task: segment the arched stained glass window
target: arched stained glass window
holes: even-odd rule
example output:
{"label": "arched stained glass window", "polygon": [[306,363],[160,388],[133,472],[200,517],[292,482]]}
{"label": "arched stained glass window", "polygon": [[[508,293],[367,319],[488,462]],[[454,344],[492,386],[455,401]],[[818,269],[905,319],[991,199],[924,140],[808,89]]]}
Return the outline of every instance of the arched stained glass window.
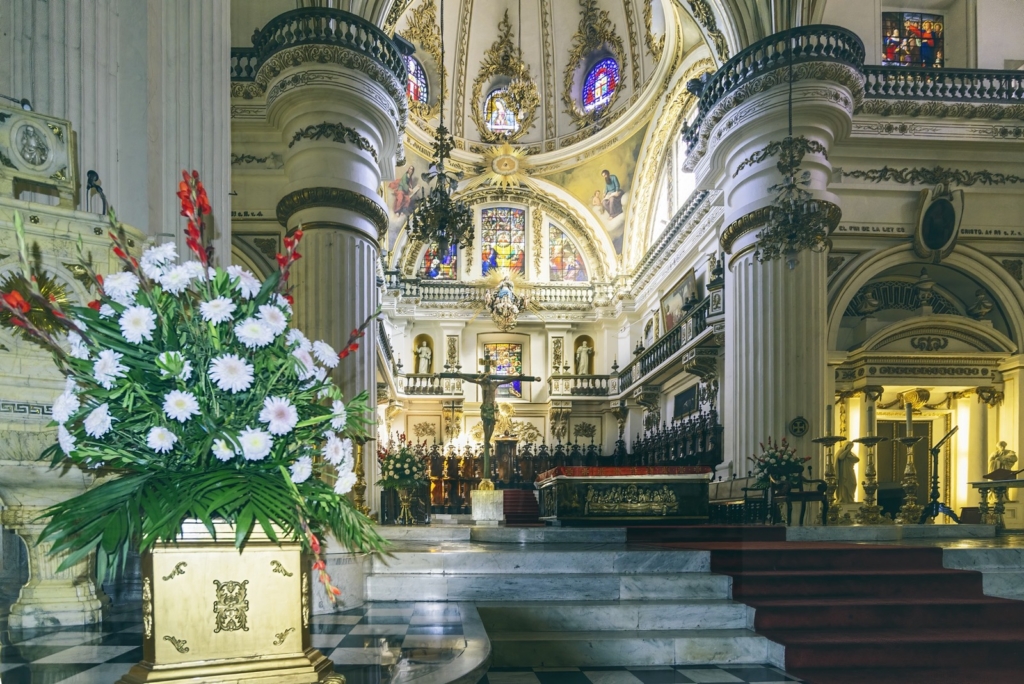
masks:
{"label": "arched stained glass window", "polygon": [[[491,359],[493,375],[523,375],[523,355],[522,344],[516,343],[490,343],[484,345],[484,352]],[[496,398],[522,398],[522,381],[518,380],[506,384],[497,386]]]}
{"label": "arched stained glass window", "polygon": [[550,281],[561,282],[571,281],[580,282],[588,280],[586,269],[582,256],[576,246],[561,229],[551,224],[550,229],[549,247]]}
{"label": "arched stained glass window", "polygon": [[484,104],[484,122],[489,132],[497,134],[510,134],[518,131],[519,125],[516,114],[509,106],[506,89],[500,88],[491,92],[487,97]]}
{"label": "arched stained glass window", "polygon": [[882,16],[883,30],[883,46],[882,65],[939,68],[944,66],[944,19],[943,15],[904,12],[884,12]]}
{"label": "arched stained glass window", "polygon": [[445,254],[439,256],[436,243],[433,243],[425,252],[420,272],[420,277],[433,280],[457,280],[457,246],[451,245]]}
{"label": "arched stained glass window", "polygon": [[524,209],[509,207],[492,207],[483,209],[481,213],[482,272],[485,276],[494,268],[506,268],[524,274],[526,237],[525,219],[527,214]]}
{"label": "arched stained glass window", "polygon": [[583,108],[587,113],[605,106],[610,102],[619,83],[619,66],[614,58],[606,58],[601,60],[592,67],[585,78],[582,96]]}
{"label": "arched stained glass window", "polygon": [[407,69],[407,97],[410,102],[418,102],[427,103],[429,95],[428,88],[428,83],[424,69],[418,60],[410,54],[405,57]]}

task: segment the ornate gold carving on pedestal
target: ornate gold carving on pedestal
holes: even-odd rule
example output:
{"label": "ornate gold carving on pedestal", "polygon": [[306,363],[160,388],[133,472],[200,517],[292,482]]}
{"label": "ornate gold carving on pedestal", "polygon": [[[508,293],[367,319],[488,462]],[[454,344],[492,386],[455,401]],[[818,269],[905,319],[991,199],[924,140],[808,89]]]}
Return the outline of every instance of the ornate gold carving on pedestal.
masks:
{"label": "ornate gold carving on pedestal", "polygon": [[376,201],[359,193],[347,189],[328,187],[311,187],[294,191],[284,196],[278,203],[276,211],[278,222],[284,227],[292,215],[303,209],[315,207],[329,207],[349,210],[361,215],[371,221],[382,235],[386,232],[388,225],[387,213]]}
{"label": "ornate gold carving on pedestal", "polygon": [[846,440],[843,436],[828,435],[811,441],[824,445],[825,452],[824,479],[826,483],[826,496],[829,507],[826,522],[830,525],[840,524],[840,503],[838,493],[838,478],[834,455],[835,445]]}
{"label": "ornate gold carving on pedestal", "polygon": [[310,125],[295,132],[288,146],[290,148],[303,139],[314,141],[323,139],[342,144],[353,144],[359,149],[369,153],[375,162],[379,163],[378,153],[369,140],[354,129],[339,122],[329,122],[325,121],[319,124]]}
{"label": "ornate gold carving on pedestal", "polygon": [[143,579],[142,596],[142,608],[144,635],[147,640],[152,638],[153,634],[153,597],[151,580],[148,576]]}
{"label": "ornate gold carving on pedestal", "polygon": [[865,494],[865,498],[856,515],[856,523],[866,525],[893,524],[892,519],[882,515],[880,508],[876,501],[876,493],[878,489],[877,472],[875,462],[875,449],[877,444],[889,438],[874,436],[867,436],[854,441],[865,445],[868,451],[867,464],[865,470],[865,479],[862,483]]}
{"label": "ornate gold carving on pedestal", "polygon": [[906,455],[906,463],[903,478],[901,483],[905,493],[904,502],[895,521],[904,524],[917,524],[920,520],[924,506],[917,503],[917,494],[918,484],[916,467],[913,457],[913,447],[922,437],[909,436],[895,440],[903,444]]}
{"label": "ornate gold carving on pedestal", "polygon": [[247,599],[247,586],[250,580],[245,580],[241,582],[213,580],[216,587],[216,600],[213,606],[213,612],[216,616],[216,626],[213,633],[218,633],[222,631],[250,631],[247,622],[247,613],[249,609],[249,603]]}
{"label": "ornate gold carving on pedestal", "polygon": [[309,574],[304,572],[303,571],[301,582],[301,611],[303,626],[304,627],[308,628],[310,621],[310,591]]}
{"label": "ornate gold carving on pedestal", "polygon": [[187,567],[187,562],[178,562],[173,569],[168,575],[162,577],[162,581],[169,581],[178,576],[185,574],[184,568]]}
{"label": "ornate gold carving on pedestal", "polygon": [[284,568],[284,566],[278,560],[273,560],[269,563],[272,567],[272,572],[283,575],[285,577],[291,577],[295,575]]}
{"label": "ornate gold carving on pedestal", "polygon": [[658,487],[630,484],[623,486],[612,486],[602,490],[589,485],[585,498],[585,514],[666,515],[678,512],[679,505],[675,493],[666,486]]}
{"label": "ornate gold carving on pedestal", "polygon": [[177,652],[182,654],[190,652],[190,648],[186,646],[188,640],[178,639],[170,635],[165,635],[162,640],[170,642]]}
{"label": "ornate gold carving on pedestal", "polygon": [[274,646],[279,646],[283,645],[288,635],[294,631],[294,628],[290,627],[285,630],[285,631],[275,634],[276,639],[273,643]]}
{"label": "ornate gold carving on pedestal", "polygon": [[[625,73],[627,66],[627,58],[623,43],[609,17],[609,11],[599,9],[597,0],[578,0],[581,7],[581,16],[578,28],[572,39],[572,45],[563,75],[563,86],[562,99],[566,113],[570,116],[577,127],[582,128],[599,121],[604,113],[611,111],[625,85]],[[603,47],[612,53],[619,65],[620,81],[607,105],[585,113],[574,95],[577,80],[576,75],[586,57],[592,52]]]}

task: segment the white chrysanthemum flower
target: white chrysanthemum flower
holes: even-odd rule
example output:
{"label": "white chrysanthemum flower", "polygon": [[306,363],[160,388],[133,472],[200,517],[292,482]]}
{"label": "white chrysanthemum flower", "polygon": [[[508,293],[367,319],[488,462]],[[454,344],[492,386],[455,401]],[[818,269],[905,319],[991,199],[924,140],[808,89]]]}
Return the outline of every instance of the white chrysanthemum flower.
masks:
{"label": "white chrysanthemum flower", "polygon": [[108,304],[102,304],[98,312],[101,318],[110,318],[116,315],[116,311],[113,307]]}
{"label": "white chrysanthemum flower", "polygon": [[201,281],[206,279],[207,274],[207,270],[200,261],[190,260],[181,265],[190,278]]}
{"label": "white chrysanthemum flower", "polygon": [[235,450],[230,446],[226,440],[222,439],[216,439],[213,444],[212,452],[217,459],[224,462],[230,461],[232,459],[236,456]]}
{"label": "white chrysanthemum flower", "polygon": [[74,413],[80,408],[81,404],[79,398],[74,394],[66,390],[54,400],[52,408],[52,416],[54,421],[61,425],[67,422]]}
{"label": "white chrysanthemum flower", "polygon": [[170,451],[178,440],[177,436],[165,427],[157,426],[150,429],[147,435],[147,446],[154,451],[158,453],[166,453]]}
{"label": "white chrysanthemum flower", "polygon": [[334,430],[339,432],[344,429],[348,419],[347,410],[344,403],[339,400],[334,400],[332,406],[333,416],[331,420],[331,425]]}
{"label": "white chrysanthemum flower", "polygon": [[311,355],[308,351],[299,348],[293,351],[293,356],[298,359],[299,363],[297,372],[299,379],[304,381],[312,377],[315,373],[316,367]]}
{"label": "white chrysanthemum flower", "polygon": [[161,286],[166,292],[177,295],[187,289],[190,284],[193,277],[189,269],[182,265],[177,265],[168,270],[160,277],[159,282]]}
{"label": "white chrysanthemum flower", "polygon": [[334,492],[339,495],[345,495],[349,493],[357,480],[355,473],[350,471],[348,472],[340,472],[334,486]]}
{"label": "white chrysanthemum flower", "polygon": [[193,369],[190,361],[184,358],[180,351],[167,351],[160,354],[156,357],[160,365],[169,367],[174,364],[181,363],[181,370],[175,377],[179,378],[183,381],[189,380],[192,374]]}
{"label": "white chrysanthemum flower", "polygon": [[143,253],[139,262],[141,268],[147,277],[154,280],[159,280],[163,272],[164,265],[177,259],[176,245],[172,242],[166,242],[164,244],[147,248]]}
{"label": "white chrysanthemum flower", "polygon": [[348,438],[340,440],[341,444],[340,448],[341,454],[341,461],[336,465],[339,471],[351,471],[354,467],[354,446],[352,440]]}
{"label": "white chrysanthemum flower", "polygon": [[230,320],[236,307],[235,303],[230,299],[226,297],[219,297],[212,300],[200,304],[200,313],[204,321],[210,322],[217,324]]}
{"label": "white chrysanthemum flower", "polygon": [[237,286],[244,298],[251,299],[257,295],[263,286],[258,279],[249,271],[237,265],[232,265],[226,269],[229,275],[238,280]]}
{"label": "white chrysanthemum flower", "polygon": [[100,352],[93,368],[94,376],[98,384],[108,390],[113,388],[116,379],[126,374],[128,367],[120,363],[123,354],[107,349]]}
{"label": "white chrysanthemum flower", "polygon": [[329,463],[336,466],[341,463],[344,453],[342,446],[342,440],[336,435],[332,433],[328,433],[327,440],[324,445],[321,452],[325,460]]}
{"label": "white chrysanthemum flower", "polygon": [[275,336],[271,328],[261,321],[255,318],[248,318],[234,326],[234,332],[238,340],[248,348],[253,349],[264,347],[272,342]]}
{"label": "white chrysanthemum flower", "polygon": [[297,345],[299,349],[309,352],[312,349],[311,344],[307,337],[298,329],[291,329],[286,336],[286,340],[289,345]]}
{"label": "white chrysanthemum flower", "polygon": [[312,459],[308,456],[303,456],[296,460],[290,467],[292,481],[297,484],[304,482],[312,475]]}
{"label": "white chrysanthemum flower", "polygon": [[209,371],[209,376],[219,389],[235,393],[247,390],[253,382],[253,366],[235,355],[227,354],[212,360]]}
{"label": "white chrysanthemum flower", "polygon": [[333,368],[337,366],[339,362],[339,357],[333,347],[324,341],[317,341],[312,344],[313,354],[320,363],[329,368]]}
{"label": "white chrysanthemum flower", "polygon": [[264,459],[271,451],[273,444],[273,439],[267,432],[257,429],[252,429],[248,427],[239,434],[239,442],[242,449],[242,455],[247,460],[254,461]]}
{"label": "white chrysanthemum flower", "polygon": [[173,390],[165,395],[163,406],[164,413],[169,418],[183,423],[190,419],[191,417],[200,413],[200,409],[199,404],[195,396],[191,393],[178,390]]}
{"label": "white chrysanthemum flower", "polygon": [[139,286],[139,279],[135,274],[128,272],[120,272],[107,275],[103,280],[103,291],[109,298],[122,305],[127,306],[134,304],[134,297],[138,290]]}
{"label": "white chrysanthemum flower", "polygon": [[264,402],[263,407],[259,415],[259,420],[268,425],[269,432],[274,435],[282,435],[291,432],[294,428],[298,421],[298,414],[296,409],[288,399],[280,397],[267,397]]}
{"label": "white chrysanthemum flower", "polygon": [[138,305],[125,308],[119,320],[119,324],[122,334],[126,340],[134,344],[139,344],[144,341],[151,341],[153,337],[153,332],[156,326],[156,315],[149,307]]}
{"label": "white chrysanthemum flower", "polygon": [[285,297],[280,294],[276,293],[272,296],[272,301],[275,305],[280,307],[285,310],[288,314],[292,314],[293,310],[291,305]]}
{"label": "white chrysanthemum flower", "polygon": [[89,360],[91,356],[88,348],[80,336],[76,333],[72,331],[68,333],[68,339],[70,343],[69,353],[72,357],[83,360]]}
{"label": "white chrysanthemum flower", "polygon": [[271,305],[260,305],[257,318],[270,328],[274,336],[279,335],[284,332],[287,327],[287,319],[284,313],[277,306]]}
{"label": "white chrysanthemum flower", "polygon": [[58,425],[58,442],[62,451],[69,456],[75,448],[76,444],[76,438],[68,431],[64,425]]}
{"label": "white chrysanthemum flower", "polygon": [[65,393],[72,394],[77,394],[79,391],[79,387],[76,378],[72,376],[67,376],[65,383]]}
{"label": "white chrysanthemum flower", "polygon": [[112,419],[109,413],[109,405],[105,402],[91,411],[84,421],[84,427],[87,434],[94,438],[99,438],[106,434],[111,428],[112,424]]}

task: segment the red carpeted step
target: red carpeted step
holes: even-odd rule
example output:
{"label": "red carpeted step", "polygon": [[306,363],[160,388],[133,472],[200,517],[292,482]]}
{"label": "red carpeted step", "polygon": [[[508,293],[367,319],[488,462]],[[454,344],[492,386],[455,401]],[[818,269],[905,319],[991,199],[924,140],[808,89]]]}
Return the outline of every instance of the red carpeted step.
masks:
{"label": "red carpeted step", "polygon": [[627,542],[639,543],[686,542],[773,541],[785,541],[786,533],[785,528],[777,526],[763,526],[694,525],[690,526],[639,526],[627,528]]}
{"label": "red carpeted step", "polygon": [[503,501],[505,521],[506,525],[539,525],[539,506],[533,491],[528,490],[508,489],[503,491]]}
{"label": "red carpeted step", "polygon": [[935,602],[934,597],[877,599],[857,598],[799,599],[787,597],[779,599],[759,599],[756,604],[755,630],[805,629],[859,629],[916,628],[929,625],[954,625],[965,628],[987,628],[993,625],[1024,625],[1024,602],[989,597],[965,599],[944,598]]}
{"label": "red carpeted step", "polygon": [[982,577],[980,573],[951,570],[915,570],[902,571],[797,571],[774,572],[770,571],[744,572],[733,575],[733,595],[735,599],[746,602],[760,598],[801,597],[873,597],[877,598],[902,597],[969,598],[982,595]]}
{"label": "red carpeted step", "polygon": [[821,548],[802,549],[798,548],[780,550],[776,548],[769,549],[749,548],[716,551],[712,560],[712,572],[795,570],[839,570],[853,568],[858,570],[921,569],[942,567],[942,548],[927,549],[895,547],[875,547],[859,548],[855,545],[836,545],[825,554]]}

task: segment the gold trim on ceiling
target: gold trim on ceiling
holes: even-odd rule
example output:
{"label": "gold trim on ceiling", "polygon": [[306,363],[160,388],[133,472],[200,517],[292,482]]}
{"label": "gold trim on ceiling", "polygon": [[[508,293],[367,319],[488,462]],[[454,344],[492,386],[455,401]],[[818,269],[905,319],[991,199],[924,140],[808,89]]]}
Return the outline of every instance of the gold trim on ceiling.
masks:
{"label": "gold trim on ceiling", "polygon": [[411,12],[407,26],[401,36],[415,44],[433,59],[440,85],[439,92],[435,97],[428,98],[432,103],[425,103],[414,101],[409,102],[409,111],[424,120],[438,116],[442,104],[447,98],[447,71],[442,59],[440,31],[438,21],[437,6],[434,0],[425,0],[420,6]]}
{"label": "gold trim on ceiling", "polygon": [[473,0],[463,0],[457,29],[456,44],[456,64],[454,76],[454,82],[461,85],[454,90],[452,117],[452,132],[455,137],[464,139],[465,125],[464,106],[465,88],[460,86],[467,81],[469,30],[469,26],[472,14]]}
{"label": "gold trim on ceiling", "polygon": [[557,136],[555,82],[554,49],[554,41],[552,29],[552,15],[551,2],[547,0],[540,0],[543,55],[542,71],[544,96],[543,103],[543,110],[545,134],[545,151],[553,151],[556,145],[555,140]]}
{"label": "gold trim on ceiling", "polygon": [[639,40],[637,36],[636,19],[633,10],[633,0],[623,0],[623,9],[626,20],[627,33],[632,64],[633,87],[638,90],[641,86],[642,79],[640,71],[640,64],[641,60],[640,55]]}
{"label": "gold trim on ceiling", "polygon": [[655,35],[653,29],[653,3],[662,1],[660,0],[643,0],[644,4],[643,12],[643,16],[645,28],[645,42],[648,53],[651,54],[655,61],[660,61],[664,49],[665,41],[665,36],[664,32],[660,37]]}
{"label": "gold trim on ceiling", "polygon": [[[610,19],[608,11],[600,9],[596,0],[578,0],[581,8],[579,27],[573,37],[568,60],[563,76],[563,88],[562,99],[567,113],[579,129],[601,120],[606,113],[610,112],[626,84],[625,73],[628,61],[622,41]],[[608,104],[600,108],[588,113],[583,110],[573,92],[576,81],[576,74],[584,65],[584,59],[593,52],[602,48],[607,49],[615,58],[619,66],[619,82]]]}
{"label": "gold trim on ceiling", "polygon": [[[484,54],[477,77],[474,81],[472,92],[472,117],[482,140],[489,143],[514,142],[524,136],[535,124],[536,111],[540,104],[539,93],[530,73],[529,65],[523,60],[521,50],[515,45],[507,8],[498,26],[499,36]],[[521,110],[513,113],[521,116],[517,130],[510,133],[494,133],[487,128],[483,108],[485,98],[490,95],[495,78],[502,77],[513,78],[521,74],[528,84],[525,101]],[[483,89],[486,84],[489,92],[483,94]]]}

